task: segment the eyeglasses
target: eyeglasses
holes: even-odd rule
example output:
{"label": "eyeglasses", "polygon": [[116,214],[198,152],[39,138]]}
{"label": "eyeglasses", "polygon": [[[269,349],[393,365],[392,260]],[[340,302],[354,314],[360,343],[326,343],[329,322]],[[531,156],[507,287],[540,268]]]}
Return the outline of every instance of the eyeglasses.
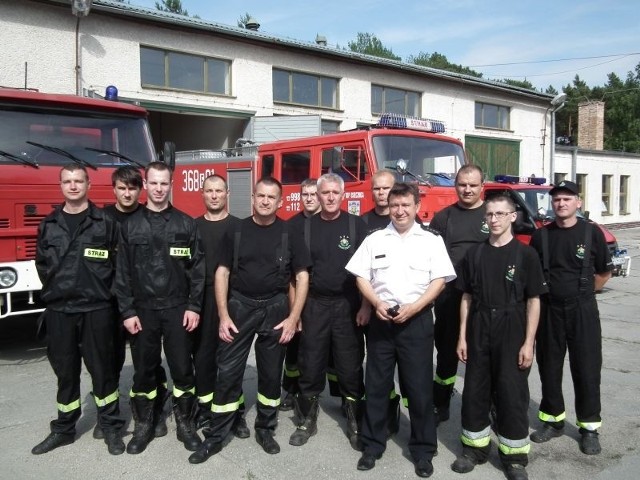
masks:
{"label": "eyeglasses", "polygon": [[485,215],[485,219],[490,220],[494,217],[497,219],[502,219],[506,217],[506,216],[516,212],[512,211],[507,212],[497,211],[499,212],[487,213]]}

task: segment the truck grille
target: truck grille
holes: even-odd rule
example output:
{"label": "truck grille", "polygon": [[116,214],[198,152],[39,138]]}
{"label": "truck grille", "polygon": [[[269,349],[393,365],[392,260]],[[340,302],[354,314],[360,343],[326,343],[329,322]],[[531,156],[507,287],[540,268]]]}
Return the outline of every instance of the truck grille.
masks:
{"label": "truck grille", "polygon": [[10,223],[9,219],[4,218],[0,218],[0,229],[7,229],[10,227]]}
{"label": "truck grille", "polygon": [[23,222],[24,226],[27,227],[37,227],[46,216],[47,215],[35,215],[26,217],[24,217]]}
{"label": "truck grille", "polygon": [[36,253],[36,238],[27,238],[29,239],[19,240],[18,243],[18,249],[17,260],[30,260],[35,259]]}

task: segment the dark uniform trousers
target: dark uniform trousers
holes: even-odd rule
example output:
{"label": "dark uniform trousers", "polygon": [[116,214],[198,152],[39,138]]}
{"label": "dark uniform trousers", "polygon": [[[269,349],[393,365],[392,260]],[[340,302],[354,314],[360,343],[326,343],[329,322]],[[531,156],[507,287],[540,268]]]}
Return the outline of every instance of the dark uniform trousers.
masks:
{"label": "dark uniform trousers", "polygon": [[365,452],[374,455],[381,455],[386,448],[387,434],[387,416],[390,392],[394,385],[395,366],[397,362],[403,397],[407,397],[411,429],[409,444],[409,450],[414,461],[425,459],[431,460],[437,448],[437,436],[433,408],[433,316],[430,309],[423,310],[403,324],[396,324],[378,319],[372,319],[369,325],[367,340],[366,393],[365,412],[362,430],[362,440]]}
{"label": "dark uniform trousers", "polygon": [[302,315],[302,331],[298,359],[300,371],[299,385],[301,394],[306,397],[320,396],[325,387],[325,379],[331,355],[333,359],[341,395],[349,400],[360,400],[364,392],[362,363],[361,359],[363,346],[362,335],[357,331],[355,317],[359,302],[357,295],[328,297],[309,293]]}
{"label": "dark uniform trousers", "polygon": [[529,448],[528,435],[529,431],[528,414],[529,397],[528,378],[530,369],[522,370],[518,368],[518,355],[526,337],[526,317],[524,305],[510,305],[491,307],[473,303],[467,325],[467,359],[462,407],[462,442],[464,446],[472,448],[473,454],[480,460],[485,460],[489,456],[491,427],[489,417],[492,401],[495,402],[497,418],[497,432],[501,460],[505,463],[527,465]]}
{"label": "dark uniform trousers", "polygon": [[195,332],[195,345],[194,354],[195,380],[196,392],[200,403],[206,404],[212,401],[216,385],[217,367],[217,351],[219,340],[218,331],[219,321],[215,299],[213,295],[213,285],[207,285],[205,288],[205,294],[203,300],[203,307],[199,325]]}
{"label": "dark uniform trousers", "polygon": [[299,392],[298,380],[300,375],[300,372],[298,366],[298,356],[300,337],[300,333],[296,332],[291,341],[286,346],[286,351],[283,376],[282,381],[282,387],[287,393],[295,394]]}
{"label": "dark uniform trousers", "polygon": [[562,380],[565,355],[568,347],[571,372],[575,394],[575,408],[579,427],[589,430],[595,430],[600,427],[601,418],[600,385],[601,381],[602,353],[601,327],[597,303],[594,295],[560,300],[548,298],[543,299],[540,325],[537,334],[537,359],[542,387],[542,398],[539,415],[541,421],[554,422],[565,420],[565,406],[562,391]]}
{"label": "dark uniform trousers", "polygon": [[434,341],[437,352],[436,361],[436,376],[434,380],[434,406],[438,408],[445,408],[449,406],[456,378],[458,363],[458,359],[456,350],[460,329],[459,315],[462,292],[455,287],[451,281],[435,301],[435,314]]}
{"label": "dark uniform trousers", "polygon": [[194,375],[192,363],[193,334],[185,329],[183,322],[186,305],[182,305],[157,311],[138,307],[137,311],[143,330],[130,337],[131,353],[135,372],[133,382],[132,391],[133,395],[143,395],[150,399],[155,398],[158,384],[157,373],[161,363],[161,356],[163,344],[171,376],[173,381],[174,395],[178,397],[185,393],[194,394]]}
{"label": "dark uniform trousers", "polygon": [[211,406],[212,416],[211,427],[203,431],[205,437],[212,438],[217,442],[222,442],[230,432],[237,413],[243,402],[242,387],[245,368],[254,338],[257,334],[255,345],[256,366],[258,371],[258,384],[257,415],[254,429],[275,430],[277,425],[278,407],[280,403],[280,383],[285,352],[285,346],[279,343],[282,330],[274,330],[275,326],[282,322],[289,314],[288,297],[283,293],[262,300],[252,299],[232,290],[228,305],[229,315],[233,320],[238,332],[231,343],[220,342],[218,349],[218,374],[215,397]]}
{"label": "dark uniform trousers", "polygon": [[58,381],[57,401],[58,418],[51,422],[51,433],[75,434],[75,425],[81,414],[80,383],[81,363],[83,359],[92,380],[93,395],[96,405],[99,425],[105,431],[120,429],[124,422],[119,417],[118,385],[117,374],[115,370],[116,355],[113,343],[113,332],[114,318],[118,317],[112,307],[81,313],[65,313],[48,310],[45,317],[48,340],[47,349],[48,357]]}

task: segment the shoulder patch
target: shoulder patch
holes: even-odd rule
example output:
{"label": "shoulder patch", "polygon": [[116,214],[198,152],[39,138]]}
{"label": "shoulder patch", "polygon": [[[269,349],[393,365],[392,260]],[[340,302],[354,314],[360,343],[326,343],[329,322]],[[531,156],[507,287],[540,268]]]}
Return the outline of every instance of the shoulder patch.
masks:
{"label": "shoulder patch", "polygon": [[440,232],[439,231],[428,226],[423,224],[419,225],[421,226],[422,230],[429,232],[436,236],[441,236]]}

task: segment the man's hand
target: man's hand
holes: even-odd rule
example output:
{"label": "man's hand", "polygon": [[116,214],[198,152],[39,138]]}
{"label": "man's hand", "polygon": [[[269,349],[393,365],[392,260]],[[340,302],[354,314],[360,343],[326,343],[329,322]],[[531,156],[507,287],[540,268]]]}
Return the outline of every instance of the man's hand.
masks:
{"label": "man's hand", "polygon": [[534,350],[533,346],[525,343],[521,348],[519,352],[518,359],[518,366],[522,371],[530,367],[531,367],[533,360],[533,356]]}
{"label": "man's hand", "polygon": [[466,339],[461,336],[458,340],[456,351],[459,360],[464,363],[466,364],[467,360],[467,344]]}
{"label": "man's hand", "polygon": [[134,316],[124,320],[123,324],[126,329],[130,334],[134,335],[143,330],[142,329],[142,328],[140,320],[138,316]]}
{"label": "man's hand", "polygon": [[396,316],[391,319],[394,323],[399,324],[404,323],[416,315],[419,311],[413,302],[412,304],[402,305],[399,308]]}
{"label": "man's hand", "polygon": [[376,316],[380,319],[384,321],[391,321],[394,319],[387,312],[387,310],[392,306],[386,302],[380,301],[376,304],[375,312],[376,310]]}
{"label": "man's hand", "polygon": [[371,306],[367,300],[363,300],[361,306],[356,315],[356,324],[359,326],[365,326],[369,323],[371,315]]}
{"label": "man's hand", "polygon": [[199,314],[189,310],[186,310],[184,314],[183,321],[183,325],[187,331],[187,332],[191,332],[196,329],[199,323],[200,316]]}
{"label": "man's hand", "polygon": [[274,327],[274,330],[281,330],[281,335],[279,341],[280,344],[286,344],[290,342],[298,329],[298,320],[291,317],[284,318],[284,320]]}
{"label": "man's hand", "polygon": [[230,317],[227,315],[220,318],[219,327],[219,338],[223,341],[230,344],[233,340],[232,332],[237,334],[239,331]]}

